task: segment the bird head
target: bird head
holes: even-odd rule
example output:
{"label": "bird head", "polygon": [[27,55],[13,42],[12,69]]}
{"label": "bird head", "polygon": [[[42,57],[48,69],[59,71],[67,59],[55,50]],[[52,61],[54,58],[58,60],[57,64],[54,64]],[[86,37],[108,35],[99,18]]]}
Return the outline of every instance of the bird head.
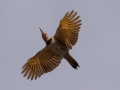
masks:
{"label": "bird head", "polygon": [[47,34],[47,33],[44,32],[40,29],[42,28],[39,28],[41,32],[42,36],[42,37],[46,44],[48,42],[50,38]]}

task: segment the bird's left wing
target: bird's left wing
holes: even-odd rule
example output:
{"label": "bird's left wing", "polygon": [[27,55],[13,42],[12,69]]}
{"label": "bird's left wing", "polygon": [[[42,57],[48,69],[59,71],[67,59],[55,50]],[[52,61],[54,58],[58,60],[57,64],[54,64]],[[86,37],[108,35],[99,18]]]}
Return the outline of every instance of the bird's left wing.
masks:
{"label": "bird's left wing", "polygon": [[68,49],[71,49],[73,45],[75,45],[78,39],[78,34],[81,24],[81,20],[79,20],[79,16],[76,16],[77,12],[75,12],[75,14],[73,9],[70,13],[68,11],[61,20],[58,28],[54,36],[56,38],[60,41],[67,46]]}

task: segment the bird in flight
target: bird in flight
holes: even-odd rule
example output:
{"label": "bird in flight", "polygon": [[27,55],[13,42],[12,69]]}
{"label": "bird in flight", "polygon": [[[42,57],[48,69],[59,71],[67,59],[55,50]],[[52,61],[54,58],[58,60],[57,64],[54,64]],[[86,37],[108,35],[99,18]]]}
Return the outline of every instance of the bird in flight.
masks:
{"label": "bird in flight", "polygon": [[43,40],[45,41],[46,45],[46,46],[32,57],[23,65],[22,69],[23,69],[21,73],[25,75],[23,76],[26,77],[27,75],[27,79],[31,79],[31,80],[35,79],[35,80],[42,75],[51,71],[55,69],[61,62],[61,61],[63,58],[68,61],[68,62],[74,69],[78,69],[79,65],[75,59],[70,55],[69,50],[72,49],[72,45],[73,47],[76,43],[78,39],[78,34],[80,30],[80,26],[82,25],[81,20],[78,18],[81,16],[76,16],[77,14],[78,13],[73,11],[75,10],[70,11],[72,12],[67,12],[64,16],[60,21],[59,27],[58,27],[54,36],[53,37],[49,37],[46,33],[39,28],[41,32]]}

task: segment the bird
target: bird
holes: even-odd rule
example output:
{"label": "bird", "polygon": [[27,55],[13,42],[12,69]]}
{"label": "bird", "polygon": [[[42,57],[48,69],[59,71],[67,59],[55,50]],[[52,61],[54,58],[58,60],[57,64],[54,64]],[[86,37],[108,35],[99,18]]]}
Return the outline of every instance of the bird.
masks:
{"label": "bird", "polygon": [[78,41],[78,37],[80,29],[82,24],[80,19],[80,16],[77,16],[77,12],[74,12],[74,10],[71,11],[66,13],[62,19],[61,19],[58,27],[54,36],[52,37],[48,36],[48,34],[43,31],[39,26],[39,28],[42,35],[42,37],[46,45],[46,46],[37,53],[32,57],[24,64],[22,68],[22,72],[20,73],[24,74],[23,76],[28,78],[26,79],[31,79],[31,80],[35,79],[35,80],[40,77],[41,77],[41,75],[45,74],[52,71],[57,67],[58,67],[62,60],[63,59],[67,60],[70,65],[75,69],[79,69],[77,68],[80,67],[77,61],[71,56],[69,52],[76,43]]}

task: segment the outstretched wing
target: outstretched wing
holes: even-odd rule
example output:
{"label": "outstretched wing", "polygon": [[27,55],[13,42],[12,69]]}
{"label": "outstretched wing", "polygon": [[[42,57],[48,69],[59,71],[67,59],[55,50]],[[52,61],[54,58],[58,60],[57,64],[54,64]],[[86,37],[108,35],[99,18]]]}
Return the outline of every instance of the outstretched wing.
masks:
{"label": "outstretched wing", "polygon": [[78,39],[78,34],[81,24],[81,20],[77,20],[79,19],[79,16],[76,16],[77,12],[75,12],[75,14],[73,9],[70,13],[68,12],[66,13],[62,19],[61,18],[60,24],[58,28],[54,37],[61,41],[62,43],[66,45],[68,49],[71,49],[73,45],[75,45]]}
{"label": "outstretched wing", "polygon": [[[36,80],[38,76],[39,78],[42,74],[52,71],[54,69],[60,64],[63,57],[64,53],[58,46],[50,44],[50,45],[47,46],[40,51],[34,56],[28,60],[24,66],[21,68],[23,69],[22,73],[24,73],[24,78],[26,75],[28,80],[30,77],[32,81],[35,77]],[[54,47],[56,48],[53,48]]]}

